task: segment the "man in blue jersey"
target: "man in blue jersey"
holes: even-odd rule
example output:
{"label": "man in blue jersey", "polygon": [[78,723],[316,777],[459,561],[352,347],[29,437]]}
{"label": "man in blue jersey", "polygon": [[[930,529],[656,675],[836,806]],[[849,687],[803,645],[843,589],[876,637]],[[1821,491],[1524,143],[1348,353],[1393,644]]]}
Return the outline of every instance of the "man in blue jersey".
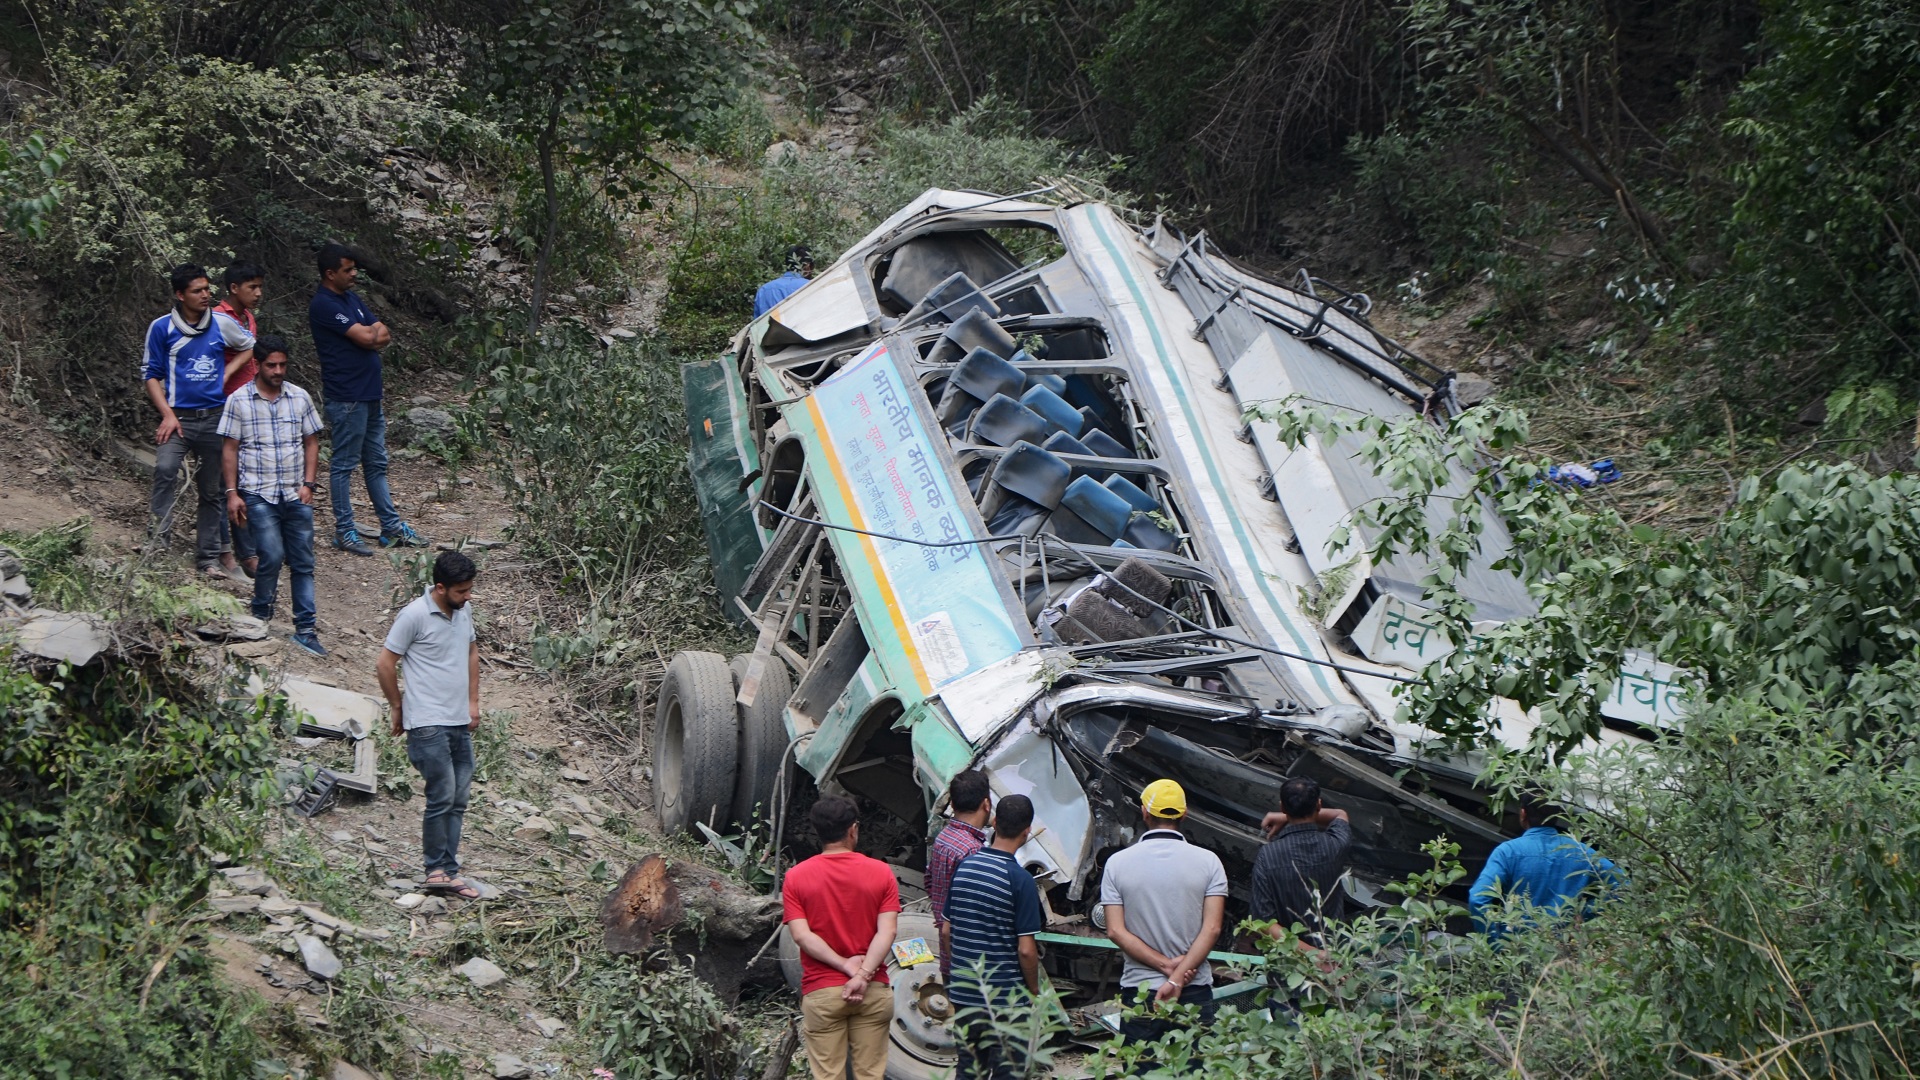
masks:
{"label": "man in blue jersey", "polygon": [[195,480],[198,494],[196,520],[196,567],[211,576],[223,578],[220,526],[224,508],[221,471],[223,444],[217,428],[225,403],[223,387],[229,373],[243,369],[251,360],[255,338],[233,318],[212,311],[212,286],[204,267],[184,263],[170,270],[170,284],[176,301],[172,311],[152,322],[145,338],[142,376],[147,393],[161,419],[155,431],[156,463],[150,499],[149,550],[167,551],[182,468],[190,452],[195,458]]}
{"label": "man in blue jersey", "polygon": [[1022,1027],[1030,1014],[1033,996],[1039,992],[1039,956],[1035,935],[1044,928],[1044,915],[1037,884],[1015,855],[1031,836],[1034,809],[1030,798],[1008,794],[994,810],[994,837],[989,845],[964,858],[954,872],[944,907],[951,929],[953,977],[948,996],[958,1010],[959,1058],[956,1080],[1008,1080],[1025,1074],[1026,1043],[997,1032],[989,1019],[999,1022],[1002,1030]]}
{"label": "man in blue jersey", "polygon": [[367,493],[380,523],[379,546],[425,546],[426,540],[401,519],[388,490],[381,351],[391,342],[391,331],[351,289],[357,280],[357,261],[349,248],[329,242],[316,255],[321,281],[310,303],[309,320],[320,362],[325,417],[331,433],[330,496],[335,525],[334,547],[356,555],[372,556],[373,550],[358,533],[351,501],[351,478],[356,467],[362,467]]}
{"label": "man in blue jersey", "polygon": [[786,257],[786,273],[760,286],[756,293],[754,308],[754,319],[759,318],[806,285],[813,274],[813,260],[809,249],[803,245],[796,245],[788,249]]}

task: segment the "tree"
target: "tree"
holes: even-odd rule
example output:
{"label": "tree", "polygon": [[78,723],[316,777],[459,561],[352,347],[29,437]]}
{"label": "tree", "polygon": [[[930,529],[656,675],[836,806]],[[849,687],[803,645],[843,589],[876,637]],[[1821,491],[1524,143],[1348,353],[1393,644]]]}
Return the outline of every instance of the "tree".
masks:
{"label": "tree", "polygon": [[707,111],[731,98],[741,81],[746,47],[756,39],[748,20],[753,5],[747,0],[510,0],[475,7],[466,37],[482,90],[509,130],[531,149],[540,175],[545,219],[533,280],[528,329],[537,331],[546,297],[561,208],[556,172],[561,167],[601,170],[603,188],[615,196],[636,194],[663,167],[650,151],[659,141],[690,136]]}
{"label": "tree", "polygon": [[44,233],[46,217],[58,206],[66,188],[57,178],[65,165],[69,147],[65,145],[49,146],[40,134],[32,134],[18,148],[0,143],[0,219],[7,231],[37,239]]}

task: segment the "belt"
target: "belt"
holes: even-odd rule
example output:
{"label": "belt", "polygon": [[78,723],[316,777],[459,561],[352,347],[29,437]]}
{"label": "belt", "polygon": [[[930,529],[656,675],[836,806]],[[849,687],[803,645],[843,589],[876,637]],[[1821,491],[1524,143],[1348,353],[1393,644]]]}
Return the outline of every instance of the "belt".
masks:
{"label": "belt", "polygon": [[201,419],[218,415],[224,411],[220,408],[203,408],[199,409],[174,409],[176,418],[183,419]]}

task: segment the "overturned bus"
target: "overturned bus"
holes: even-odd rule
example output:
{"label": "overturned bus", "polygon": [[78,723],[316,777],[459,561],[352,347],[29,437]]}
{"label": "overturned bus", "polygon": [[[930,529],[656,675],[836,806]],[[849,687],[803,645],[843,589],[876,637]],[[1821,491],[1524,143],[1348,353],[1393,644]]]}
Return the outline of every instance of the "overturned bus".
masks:
{"label": "overturned bus", "polygon": [[[799,774],[899,819],[918,842],[891,857],[911,884],[955,772],[983,768],[997,793],[1030,795],[1044,829],[1019,855],[1039,880],[1049,915],[1047,967],[1056,984],[1092,991],[1118,957],[1063,946],[1098,935],[1097,889],[1103,860],[1135,838],[1141,788],[1169,776],[1189,792],[1189,837],[1222,855],[1242,906],[1265,815],[1288,777],[1312,776],[1353,821],[1355,890],[1427,866],[1419,845],[1443,832],[1462,844],[1471,868],[1506,834],[1473,784],[1473,762],[1424,750],[1425,731],[1395,719],[1394,690],[1447,647],[1418,605],[1423,567],[1339,549],[1332,539],[1360,504],[1392,494],[1346,444],[1286,446],[1247,407],[1296,395],[1363,414],[1445,416],[1457,409],[1450,376],[1372,329],[1366,300],[1309,277],[1272,282],[1161,223],[1136,227],[1108,207],[932,189],[889,219],[798,292],[741,332],[726,356],[684,368],[695,482],[721,596],[758,641],[750,655],[678,654],[659,690],[653,720],[655,806],[666,829],[747,825]],[[894,1075],[917,1076],[952,1060],[937,964],[895,973]],[[1509,541],[1494,521],[1466,586],[1484,620],[1532,611],[1523,583],[1490,567]],[[931,920],[907,916],[902,936],[927,935]]]}

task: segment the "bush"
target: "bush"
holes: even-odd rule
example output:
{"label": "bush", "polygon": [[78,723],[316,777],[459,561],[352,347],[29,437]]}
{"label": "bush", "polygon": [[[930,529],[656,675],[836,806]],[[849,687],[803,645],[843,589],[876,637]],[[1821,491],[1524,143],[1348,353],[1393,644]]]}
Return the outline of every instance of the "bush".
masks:
{"label": "bush", "polygon": [[598,1058],[621,1080],[729,1080],[746,1074],[751,1062],[738,1025],[706,983],[677,965],[651,972],[638,962],[618,958],[597,974],[586,995],[584,1027]]}
{"label": "bush", "polygon": [[661,333],[669,349],[688,356],[716,352],[750,319],[756,287],[782,273],[785,250],[796,243],[809,245],[821,270],[879,223],[930,187],[961,188],[1015,194],[1041,186],[1050,178],[1074,173],[1081,187],[1111,196],[1104,184],[1116,174],[1117,163],[1104,157],[1078,155],[1059,143],[1022,134],[1024,114],[1004,100],[989,98],[938,126],[881,127],[875,138],[874,156],[866,161],[820,152],[763,168],[752,182],[715,201],[703,200],[680,206],[674,231],[678,239],[667,266],[668,293],[661,316]]}

